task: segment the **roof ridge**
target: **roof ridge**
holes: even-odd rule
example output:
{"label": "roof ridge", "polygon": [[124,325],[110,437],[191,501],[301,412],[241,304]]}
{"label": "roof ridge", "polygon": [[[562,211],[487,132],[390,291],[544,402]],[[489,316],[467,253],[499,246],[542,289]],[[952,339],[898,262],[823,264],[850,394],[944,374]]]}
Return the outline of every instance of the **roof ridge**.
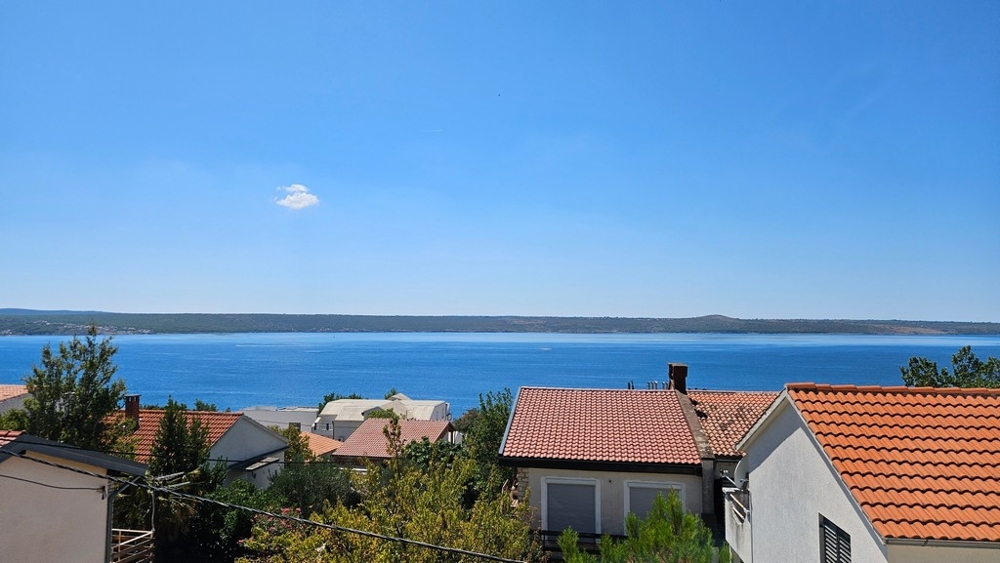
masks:
{"label": "roof ridge", "polygon": [[785,387],[787,391],[820,392],[839,392],[917,394],[948,395],[983,395],[987,396],[1000,395],[1000,388],[979,388],[911,386],[900,385],[894,386],[843,384],[820,384],[808,382],[787,383]]}

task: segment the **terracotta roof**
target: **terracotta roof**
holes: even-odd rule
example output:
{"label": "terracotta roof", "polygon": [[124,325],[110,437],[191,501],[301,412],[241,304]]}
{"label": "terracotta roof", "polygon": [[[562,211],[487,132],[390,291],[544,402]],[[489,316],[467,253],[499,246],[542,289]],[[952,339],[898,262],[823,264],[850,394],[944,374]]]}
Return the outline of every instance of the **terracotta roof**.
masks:
{"label": "terracotta roof", "polygon": [[928,540],[957,540],[1000,541],[1000,428],[1000,390],[837,386],[806,384],[787,385],[788,394],[870,521],[883,537]]}
{"label": "terracotta roof", "polygon": [[26,385],[8,384],[0,384],[0,402],[28,394]]}
{"label": "terracotta roof", "polygon": [[734,447],[780,394],[776,392],[714,391],[700,390],[689,390],[688,395],[694,404],[703,432],[707,435],[711,447],[716,456],[727,457],[741,457],[745,454]]}
{"label": "terracotta roof", "polygon": [[22,431],[14,430],[0,430],[0,448],[8,444],[18,438],[22,433]]}
{"label": "terracotta roof", "polygon": [[[165,411],[161,410],[142,409],[139,411],[140,417],[140,425],[133,435],[136,440],[135,445],[136,456],[139,461],[146,462],[151,454],[154,441],[164,415]],[[208,430],[208,441],[210,448],[230,429],[243,414],[230,412],[190,411],[183,411],[189,425],[192,420],[198,419]]]}
{"label": "terracotta roof", "polygon": [[[335,457],[383,459],[388,458],[387,449],[388,441],[382,429],[389,423],[388,419],[368,419],[359,426],[343,443],[333,454]],[[451,422],[445,421],[400,420],[401,438],[404,444],[427,437],[433,442],[440,440],[451,428]]]}
{"label": "terracotta roof", "polygon": [[314,456],[319,457],[334,452],[342,446],[344,442],[310,432],[301,432],[301,435],[306,439],[308,447]]}
{"label": "terracotta roof", "polygon": [[520,389],[501,453],[503,457],[522,459],[654,464],[700,464],[701,458],[691,429],[688,425],[676,390],[586,389],[534,388],[527,387]]}

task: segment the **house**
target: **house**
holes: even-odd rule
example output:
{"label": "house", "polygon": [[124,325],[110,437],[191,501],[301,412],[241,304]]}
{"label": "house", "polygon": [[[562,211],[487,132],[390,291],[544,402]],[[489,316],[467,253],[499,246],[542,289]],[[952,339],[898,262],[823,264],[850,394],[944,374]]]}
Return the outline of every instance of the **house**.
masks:
{"label": "house", "polygon": [[[184,411],[184,415],[189,424],[196,419],[208,430],[208,440],[210,448],[209,462],[224,462],[228,469],[227,482],[239,478],[251,481],[260,488],[269,488],[271,476],[280,471],[283,466],[284,452],[287,448],[287,441],[284,437],[241,413],[205,411]],[[155,409],[140,409],[139,395],[126,395],[125,400],[125,416],[135,421],[137,426],[133,435],[137,460],[146,461],[151,457],[153,445],[166,411]]]}
{"label": "house", "polygon": [[747,454],[734,475],[734,487],[727,489],[726,535],[741,562],[789,561],[919,563],[949,561],[1000,563],[1000,390],[815,385],[790,383],[738,445]]}
{"label": "house", "polygon": [[111,530],[112,503],[120,486],[103,476],[132,478],[144,475],[146,467],[142,464],[44,439],[16,431],[0,430],[0,561],[79,561],[94,562],[122,560],[123,550],[139,558],[131,561],[151,561],[152,532]]}
{"label": "house", "polygon": [[767,408],[777,394],[767,393],[687,390],[687,365],[670,363],[671,384],[666,389],[576,389],[529,387],[520,388],[500,450],[500,463],[517,468],[517,497],[522,498],[530,490],[529,500],[537,518],[532,525],[550,537],[570,526],[584,537],[603,534],[624,535],[626,514],[646,515],[656,496],[676,489],[687,511],[702,516],[706,523],[713,526],[724,471],[734,469],[741,453],[734,448],[736,442]]}
{"label": "house", "polygon": [[[389,459],[388,447],[389,443],[384,430],[390,421],[386,419],[380,419],[372,418],[364,421],[355,432],[350,435],[336,451],[331,454],[331,459],[347,464],[357,464],[363,459],[378,461]],[[449,440],[454,429],[449,421],[443,420],[432,421],[420,420],[398,420],[401,432],[400,439],[404,445],[414,441],[419,441],[426,437],[432,442],[437,442],[443,440]]]}
{"label": "house", "polygon": [[318,409],[314,407],[289,407],[279,408],[272,406],[256,406],[244,408],[239,411],[268,428],[274,426],[283,429],[293,427],[301,431],[308,432],[312,430],[312,426],[317,417]]}
{"label": "house", "polygon": [[23,409],[25,400],[29,395],[26,385],[10,384],[0,384],[0,415],[15,409]]}
{"label": "house", "polygon": [[400,418],[411,420],[436,421],[451,421],[450,405],[446,402],[435,400],[414,400],[401,393],[398,393],[385,400],[355,399],[340,399],[327,403],[315,420],[312,431],[321,435],[344,441],[375,411],[392,411]]}

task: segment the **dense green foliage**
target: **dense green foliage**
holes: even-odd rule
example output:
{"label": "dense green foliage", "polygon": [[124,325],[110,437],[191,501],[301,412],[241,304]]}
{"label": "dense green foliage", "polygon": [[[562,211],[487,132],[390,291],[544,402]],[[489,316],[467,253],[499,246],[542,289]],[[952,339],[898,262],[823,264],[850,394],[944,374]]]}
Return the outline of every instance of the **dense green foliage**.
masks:
{"label": "dense green foliage", "polygon": [[3,308],[0,312],[0,334],[72,334],[81,330],[87,322],[99,323],[105,331],[131,334],[148,333],[331,332],[472,332],[563,333],[760,333],[767,334],[790,333],[873,334],[1000,334],[1000,323],[879,320],[739,319],[717,315],[689,318],[552,317],[484,316],[401,316],[258,314],[142,314],[98,312],[38,311]]}
{"label": "dense green foliage", "polygon": [[974,353],[970,346],[965,346],[952,356],[952,371],[945,367],[938,369],[937,363],[922,357],[911,357],[907,366],[900,368],[903,381],[909,386],[948,387],[975,388],[1000,388],[1000,358],[990,357],[985,361],[980,360]]}
{"label": "dense green foliage", "polygon": [[[600,558],[578,549],[577,543],[578,535],[571,529],[567,529],[558,540],[565,563],[669,563],[713,563],[716,552],[711,533],[698,516],[685,512],[681,501],[675,490],[670,492],[668,497],[657,496],[648,515],[643,520],[630,513],[626,520],[626,537],[618,541],[606,536],[600,542]],[[720,563],[729,561],[729,547],[723,547],[718,553]]]}
{"label": "dense green foliage", "polygon": [[152,447],[152,455],[148,465],[150,473],[155,476],[193,471],[207,462],[209,453],[208,430],[198,419],[188,421],[182,405],[169,398]]}
{"label": "dense green foliage", "polygon": [[514,477],[514,468],[502,466],[498,463],[499,451],[510,415],[513,403],[511,391],[505,388],[502,392],[489,392],[479,397],[478,413],[465,436],[464,443],[469,455],[475,463],[475,487],[477,491],[495,490],[512,484]]}
{"label": "dense green foliage", "polygon": [[24,379],[30,396],[25,400],[24,409],[13,411],[4,418],[3,424],[37,436],[97,451],[126,450],[128,446],[121,442],[134,428],[128,423],[115,424],[110,416],[119,410],[127,387],[121,378],[114,379],[117,367],[113,360],[117,349],[110,338],[98,339],[97,327],[91,324],[83,341],[75,335],[70,342],[60,343],[56,354],[47,343],[42,349],[40,364],[33,366],[31,375]]}
{"label": "dense green foliage", "polygon": [[[401,454],[405,449],[399,438],[398,424],[391,422],[387,433],[393,458],[385,465],[368,465],[365,472],[351,472],[352,485],[361,495],[361,501],[353,507],[340,502],[313,516],[314,520],[391,536],[529,561],[537,559],[541,554],[538,542],[529,531],[529,516],[527,504],[512,508],[507,492],[501,489],[484,492],[470,507],[463,504],[463,496],[475,472],[475,462],[468,457],[456,456],[449,465],[432,458],[426,465],[408,462]],[[254,553],[241,561],[250,562],[418,562],[474,561],[476,559],[386,540],[307,526],[269,517],[256,518],[252,537],[244,543]],[[293,509],[289,513],[300,514]]]}

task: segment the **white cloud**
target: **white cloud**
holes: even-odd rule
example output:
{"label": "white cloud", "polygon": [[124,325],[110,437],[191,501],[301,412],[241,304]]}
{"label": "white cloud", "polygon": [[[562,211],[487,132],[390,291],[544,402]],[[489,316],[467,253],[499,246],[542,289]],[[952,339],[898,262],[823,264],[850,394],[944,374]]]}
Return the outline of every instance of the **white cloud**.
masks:
{"label": "white cloud", "polygon": [[319,198],[315,195],[309,192],[309,188],[300,184],[292,184],[292,185],[278,188],[279,191],[283,190],[288,193],[284,198],[276,200],[277,204],[293,210],[298,210],[315,205],[319,204]]}

